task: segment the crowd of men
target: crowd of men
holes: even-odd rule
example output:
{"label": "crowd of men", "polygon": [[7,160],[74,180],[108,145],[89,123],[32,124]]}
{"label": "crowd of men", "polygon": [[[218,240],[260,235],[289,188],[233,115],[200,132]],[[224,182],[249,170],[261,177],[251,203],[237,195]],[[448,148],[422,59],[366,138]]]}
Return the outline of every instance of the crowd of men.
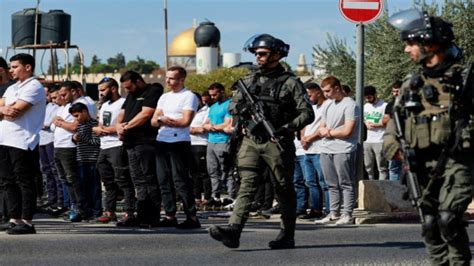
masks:
{"label": "crowd of men", "polygon": [[[34,76],[35,60],[30,54],[18,54],[10,58],[10,66],[0,57],[0,115],[0,188],[4,222],[0,228],[10,234],[34,234],[33,216],[45,177],[49,214],[56,215],[67,212],[69,222],[92,220],[103,223],[116,222],[117,227],[175,227],[179,229],[195,229],[201,227],[197,214],[198,208],[204,206],[224,206],[233,210],[227,226],[211,226],[209,231],[212,238],[231,248],[239,247],[241,233],[252,209],[267,215],[275,197],[281,216],[281,232],[268,246],[273,249],[295,248],[294,234],[296,219],[315,219],[316,224],[352,225],[355,202],[356,166],[360,120],[365,125],[367,134],[363,146],[367,179],[400,180],[402,158],[406,155],[398,142],[403,140],[394,128],[393,114],[395,106],[393,98],[388,104],[377,97],[376,87],[368,86],[363,89],[366,101],[363,114],[339,79],[329,75],[318,84],[314,82],[304,84],[279,63],[289,53],[289,45],[267,33],[251,37],[244,49],[254,54],[259,68],[232,85],[233,97],[227,98],[223,84],[213,82],[202,96],[185,87],[186,70],[178,66],[169,67],[166,73],[166,92],[160,84],[147,84],[139,73],[132,71],[123,72],[119,82],[105,76],[99,83],[100,107],[86,95],[80,82],[67,81],[57,86],[44,87]],[[455,173],[436,166],[433,171],[420,171],[434,168],[431,164],[443,144],[451,139],[449,133],[442,135],[452,118],[446,109],[449,90],[438,83],[439,77],[447,78],[429,67],[445,61],[452,68],[460,57],[452,45],[453,37],[450,24],[417,11],[409,11],[395,16],[391,24],[400,29],[407,42],[405,51],[415,58],[422,57],[425,78],[409,82],[411,87],[423,82],[433,85],[423,87],[419,102],[402,105],[397,101],[397,109],[406,108],[405,131],[411,133],[406,139],[426,164],[417,169],[420,176],[430,172],[422,207],[423,235],[433,262],[446,263],[450,252],[452,261],[470,261],[469,241],[460,218],[471,198],[469,182],[468,150],[454,150],[439,157],[451,166]],[[466,103],[455,103],[457,124],[453,131],[465,125]],[[457,187],[458,195],[430,190],[433,186],[442,189],[463,180]],[[119,220],[116,213],[118,198],[124,198],[124,215]],[[179,224],[175,216],[180,203],[187,218]],[[400,102],[400,80],[392,85],[392,94]],[[407,26],[423,23],[422,33]],[[420,46],[433,52],[427,55],[420,51]],[[120,95],[120,86],[128,93],[125,98]],[[456,209],[450,208],[449,202],[461,205]],[[437,126],[438,131],[430,135],[428,130]],[[414,92],[405,100],[415,101]],[[410,123],[415,123],[417,129],[411,132]],[[238,180],[234,175],[234,169],[238,170]],[[239,149],[232,148],[237,140]],[[458,142],[448,143],[458,147]]]}

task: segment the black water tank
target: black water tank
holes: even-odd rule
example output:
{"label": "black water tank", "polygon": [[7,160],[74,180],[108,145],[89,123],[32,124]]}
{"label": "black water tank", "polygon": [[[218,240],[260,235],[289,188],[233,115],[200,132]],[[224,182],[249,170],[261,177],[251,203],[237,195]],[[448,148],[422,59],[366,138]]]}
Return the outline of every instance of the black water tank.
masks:
{"label": "black water tank", "polygon": [[209,21],[204,21],[206,22],[201,22],[194,32],[194,40],[198,48],[199,47],[217,47],[219,46],[220,38],[220,33],[219,29],[215,26],[215,24]]}
{"label": "black water tank", "polygon": [[49,12],[42,15],[41,24],[40,44],[58,43],[63,43],[66,41],[70,44],[71,20],[71,16],[62,10],[50,10]]}
{"label": "black water tank", "polygon": [[[23,10],[16,12],[12,14],[12,45],[15,46],[29,45],[34,44],[35,26],[35,16],[36,8],[27,8]],[[38,18],[40,24],[42,12],[40,12]],[[38,32],[37,39],[37,43],[39,40],[40,32]]]}

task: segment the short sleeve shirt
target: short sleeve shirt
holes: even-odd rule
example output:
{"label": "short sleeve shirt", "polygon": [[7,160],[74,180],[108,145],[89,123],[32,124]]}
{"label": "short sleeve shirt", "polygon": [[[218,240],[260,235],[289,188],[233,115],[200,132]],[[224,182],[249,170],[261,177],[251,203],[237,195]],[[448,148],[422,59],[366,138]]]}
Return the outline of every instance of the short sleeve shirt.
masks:
{"label": "short sleeve shirt", "polygon": [[332,154],[349,153],[355,151],[358,141],[358,119],[360,119],[360,110],[353,99],[349,97],[344,97],[341,101],[337,102],[333,100],[329,101],[328,105],[326,105],[322,112],[322,117],[321,121],[325,123],[327,128],[336,129],[343,127],[346,120],[351,120],[356,121],[356,125],[353,130],[351,135],[347,139],[329,138],[323,138],[320,145],[321,153]]}
{"label": "short sleeve shirt", "polygon": [[[117,122],[118,115],[124,102],[125,102],[125,98],[120,98],[113,102],[108,101],[103,104],[99,112],[99,123],[106,127],[114,126]],[[100,136],[100,149],[106,149],[121,146],[122,142],[115,133],[110,135]]]}
{"label": "short sleeve shirt", "polygon": [[10,105],[19,100],[29,103],[31,105],[29,109],[24,112],[21,116],[12,121],[4,119],[0,122],[0,145],[12,147],[24,150],[33,150],[39,143],[39,133],[43,125],[45,116],[46,102],[46,95],[43,87],[39,81],[36,78],[32,77],[22,82],[18,82],[8,87],[3,96],[6,105]]}
{"label": "short sleeve shirt", "polygon": [[[142,111],[142,107],[156,108],[157,102],[160,97],[162,93],[158,88],[148,85],[144,90],[133,93],[129,93],[122,107],[125,113],[124,122],[127,122],[133,119],[136,115]],[[126,135],[124,136],[123,143],[125,145],[147,144],[151,144],[155,142],[156,135],[157,133],[157,129],[151,126],[151,122],[149,120],[141,126],[128,130]]]}
{"label": "short sleeve shirt", "polygon": [[[229,105],[231,101],[229,98],[221,103],[217,102],[214,103],[210,108],[208,118],[209,116],[209,120],[212,125],[218,125],[223,123],[224,122],[226,118],[231,118],[231,116],[228,110]],[[228,133],[222,132],[209,132],[208,135],[208,141],[211,143],[225,143],[228,141],[229,137]]]}
{"label": "short sleeve shirt", "polygon": [[[161,109],[164,116],[169,117],[175,119],[181,119],[183,116],[183,111],[191,111],[196,112],[198,105],[198,100],[196,96],[186,88],[184,88],[178,92],[171,91],[164,94],[160,99],[157,104],[157,109]],[[159,130],[156,140],[158,141],[171,143],[173,142],[190,141],[190,127],[179,127],[181,128],[174,127],[162,126]]]}

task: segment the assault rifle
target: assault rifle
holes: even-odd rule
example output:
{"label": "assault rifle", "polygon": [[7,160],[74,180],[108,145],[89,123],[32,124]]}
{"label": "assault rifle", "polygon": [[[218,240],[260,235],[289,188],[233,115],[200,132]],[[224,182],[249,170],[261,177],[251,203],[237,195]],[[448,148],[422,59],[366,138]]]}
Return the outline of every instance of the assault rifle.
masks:
{"label": "assault rifle", "polygon": [[247,103],[246,107],[247,107],[251,117],[253,124],[252,128],[262,124],[271,141],[275,142],[279,150],[283,151],[283,148],[279,142],[277,137],[275,135],[275,130],[271,122],[267,120],[265,116],[264,111],[263,103],[259,100],[255,100],[253,96],[249,93],[248,89],[241,79],[239,79],[236,84],[238,89],[242,92],[245,99]]}
{"label": "assault rifle", "polygon": [[402,162],[404,174],[404,178],[406,185],[408,188],[409,198],[411,203],[413,207],[415,207],[419,215],[421,223],[424,223],[424,216],[423,211],[421,208],[421,200],[422,194],[418,179],[416,173],[411,170],[417,169],[416,168],[415,153],[414,149],[410,148],[404,137],[403,131],[400,120],[400,115],[401,109],[397,101],[394,105],[393,117],[395,124],[397,133],[397,137],[401,144],[401,148],[403,153],[403,158]]}

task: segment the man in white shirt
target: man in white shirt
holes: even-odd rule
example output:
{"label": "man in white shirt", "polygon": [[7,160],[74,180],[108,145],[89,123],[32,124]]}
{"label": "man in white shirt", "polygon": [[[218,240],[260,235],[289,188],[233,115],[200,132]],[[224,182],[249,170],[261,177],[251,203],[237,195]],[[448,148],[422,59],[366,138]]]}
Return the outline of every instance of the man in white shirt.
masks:
{"label": "man in white shirt", "polygon": [[[76,157],[76,144],[72,141],[72,137],[76,130],[79,122],[69,113],[69,108],[75,103],[80,102],[87,105],[85,101],[80,95],[76,84],[71,81],[67,81],[61,84],[58,94],[61,99],[60,101],[64,104],[58,111],[57,116],[54,118],[52,128],[54,132],[54,141],[56,166],[60,177],[65,183],[68,189],[70,199],[71,203],[69,215],[70,222],[81,222],[86,214],[82,205],[84,203],[83,196]],[[88,110],[92,112],[93,110]]]}
{"label": "man in white shirt", "polygon": [[100,137],[100,150],[97,165],[98,170],[105,189],[105,211],[103,216],[98,218],[98,222],[106,223],[117,220],[116,215],[116,202],[118,193],[120,188],[124,193],[124,211],[132,216],[135,211],[135,190],[127,167],[126,152],[122,146],[122,142],[118,137],[116,130],[117,119],[125,100],[119,93],[119,87],[118,83],[115,79],[104,77],[98,84],[99,95],[103,103],[99,113],[99,125],[93,128],[93,132]]}
{"label": "man in white shirt", "polygon": [[315,83],[309,83],[305,85],[308,96],[315,114],[315,120],[310,124],[305,127],[302,133],[301,142],[306,153],[304,162],[303,173],[304,173],[305,185],[309,188],[310,195],[309,199],[311,204],[311,210],[307,215],[299,217],[301,219],[306,219],[319,218],[323,216],[323,202],[325,202],[326,209],[326,213],[329,212],[329,197],[328,188],[323,173],[320,162],[321,151],[319,145],[322,139],[317,130],[319,128],[322,117],[322,111],[329,102],[324,95],[319,85]]}
{"label": "man in white shirt", "polygon": [[[157,138],[156,168],[161,190],[166,217],[160,222],[160,226],[167,227],[175,226],[180,229],[189,229],[200,228],[200,224],[196,216],[196,210],[189,164],[191,158],[190,125],[198,106],[198,101],[196,96],[184,86],[186,75],[186,71],[184,68],[175,66],[168,69],[166,76],[166,85],[170,91],[164,94],[158,101],[156,110],[151,121],[152,126],[159,127]],[[176,212],[176,203],[171,184],[174,184],[176,193],[183,201],[184,209],[187,219],[183,222],[177,225]]]}
{"label": "man in white shirt", "polygon": [[375,87],[371,86],[366,86],[364,89],[364,94],[366,102],[364,106],[364,122],[367,128],[367,137],[364,143],[364,162],[368,177],[371,180],[375,179],[375,164],[377,167],[379,175],[379,180],[387,180],[388,174],[386,159],[382,156],[383,136],[385,131],[386,123],[383,123],[383,118],[387,104],[382,99],[378,99]]}
{"label": "man in white shirt", "polygon": [[10,216],[10,223],[6,230],[8,234],[34,234],[36,231],[32,222],[34,211],[36,206],[35,173],[39,171],[39,155],[38,151],[39,135],[45,115],[45,106],[46,96],[43,87],[37,79],[33,76],[35,64],[35,58],[28,54],[17,54],[10,58],[10,72],[16,83],[10,86],[0,100],[0,115],[4,118],[0,123],[0,177],[4,182],[7,194],[7,199]]}
{"label": "man in white shirt", "polygon": [[41,168],[43,176],[46,178],[47,193],[48,197],[48,210],[53,211],[59,207],[62,208],[64,200],[63,193],[63,188],[61,180],[59,178],[55,164],[54,153],[54,134],[51,129],[51,125],[55,116],[59,108],[57,104],[53,103],[50,94],[58,88],[52,87],[50,88],[45,88],[47,100],[46,105],[46,113],[43,126],[40,132],[40,137],[39,148]]}

